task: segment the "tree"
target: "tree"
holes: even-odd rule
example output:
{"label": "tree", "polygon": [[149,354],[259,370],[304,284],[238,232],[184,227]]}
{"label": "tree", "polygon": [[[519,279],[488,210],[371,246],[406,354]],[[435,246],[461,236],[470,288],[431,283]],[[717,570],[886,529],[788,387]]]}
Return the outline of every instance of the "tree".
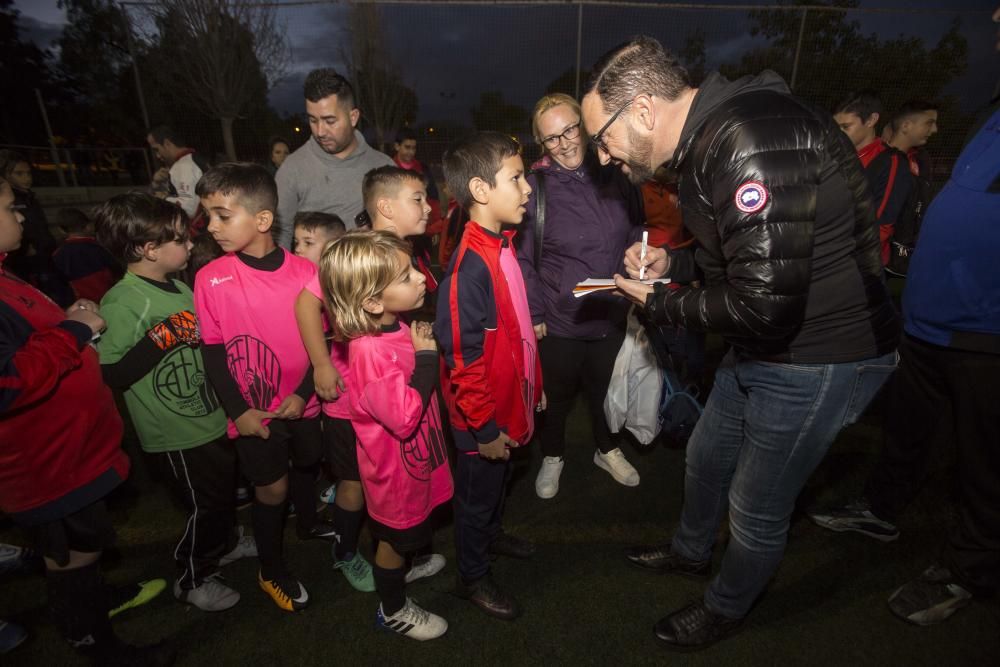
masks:
{"label": "tree", "polygon": [[267,93],[284,74],[289,60],[289,50],[284,31],[277,23],[274,5],[247,0],[162,0],[152,8],[159,35],[150,59],[160,82],[170,96],[180,96],[220,121],[225,153],[229,160],[237,159],[232,124],[255,105],[266,104]]}
{"label": "tree", "polygon": [[[849,19],[846,10],[858,7],[860,0],[829,0],[824,3],[808,0],[809,5],[823,4],[846,11],[808,11],[795,80],[794,93],[829,111],[848,92],[861,88],[870,88],[879,92],[885,108],[890,112],[907,99],[922,98],[939,101],[951,120],[951,129],[959,129],[965,120],[958,111],[957,99],[941,95],[946,85],[966,70],[968,46],[956,20],[935,45],[929,45],[922,38],[901,36],[883,40],[876,34],[863,35],[859,21]],[[777,9],[750,10],[751,34],[767,37],[768,45],[746,52],[737,64],[725,65],[719,69],[731,79],[773,68],[790,80],[802,22],[802,12]],[[940,153],[957,155],[964,132],[944,132],[936,141]],[[807,4],[798,0],[789,4]]]}
{"label": "tree", "polygon": [[411,124],[415,121],[418,103],[415,91],[404,84],[398,67],[384,46],[390,41],[385,38],[378,7],[372,3],[351,3],[349,17],[349,53],[342,53],[356,97],[356,102],[364,120],[371,124],[380,150],[384,150],[386,142],[393,139],[400,128]]}
{"label": "tree", "polygon": [[41,88],[46,101],[50,101],[58,90],[52,85],[48,54],[33,43],[22,41],[18,26],[19,12],[12,8],[13,0],[0,0],[0,89],[3,99],[0,109],[0,143],[41,145],[47,142],[44,126],[41,120],[33,88]]}
{"label": "tree", "polygon": [[[116,142],[136,141],[144,129],[135,90],[125,22],[126,18],[118,4],[112,0],[60,0],[59,6],[66,10],[67,22],[58,41],[59,51],[57,71],[69,103],[61,115],[62,124],[73,134],[85,133],[88,128],[102,128],[103,137]],[[100,57],[94,57],[95,52],[100,53]]]}
{"label": "tree", "polygon": [[501,92],[497,91],[490,91],[480,94],[479,104],[470,110],[475,128],[479,130],[493,130],[514,136],[523,137],[528,131],[530,127],[530,114],[525,108],[505,101]]}

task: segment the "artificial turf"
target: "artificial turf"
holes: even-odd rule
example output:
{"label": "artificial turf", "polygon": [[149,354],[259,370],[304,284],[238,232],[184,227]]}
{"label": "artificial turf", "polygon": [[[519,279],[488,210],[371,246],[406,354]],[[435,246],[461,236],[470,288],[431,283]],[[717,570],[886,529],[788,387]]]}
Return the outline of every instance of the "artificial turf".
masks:
{"label": "artificial turf", "polygon": [[[643,477],[639,488],[621,487],[593,464],[589,425],[579,404],[569,424],[567,458],[559,495],[550,501],[536,498],[533,481],[542,457],[536,443],[518,454],[506,512],[507,530],[537,542],[539,552],[526,562],[500,558],[494,565],[495,576],[524,606],[524,615],[514,623],[492,620],[451,593],[456,573],[450,520],[436,533],[434,547],[449,559],[443,573],[410,586],[407,593],[451,623],[445,637],[424,644],[374,630],[376,595],[355,592],[333,567],[328,547],[318,542],[299,542],[289,521],[285,549],[289,565],[311,592],[310,608],[295,615],[282,612],[256,587],[254,562],[238,562],[224,568],[227,582],[243,594],[238,606],[213,615],[176,603],[168,591],[146,606],[120,615],[114,622],[120,636],[133,643],[148,643],[166,637],[177,647],[181,665],[383,665],[536,664],[849,665],[1000,665],[1000,604],[995,601],[976,602],[942,625],[923,629],[892,617],[885,603],[893,589],[918,574],[936,556],[952,523],[953,507],[947,446],[937,452],[925,489],[900,522],[900,540],[886,545],[858,535],[832,533],[813,526],[799,511],[793,519],[785,560],[739,634],[701,653],[675,655],[657,644],[650,629],[657,619],[702,594],[705,583],[676,577],[651,575],[628,567],[621,552],[628,545],[668,540],[682,504],[683,450],[659,444],[642,450],[627,444],[624,451]],[[140,463],[128,490],[115,498],[111,508],[119,531],[118,557],[106,565],[106,577],[116,583],[174,575],[171,550],[183,527],[183,515]],[[44,609],[44,580],[38,575],[0,583],[0,617],[28,626],[32,639],[0,660],[3,665],[58,665],[79,663],[48,622]],[[848,498],[859,491],[880,443],[879,417],[871,415],[842,434],[800,498],[799,506]],[[24,543],[17,530],[6,524],[0,531],[0,541]],[[713,563],[718,566],[728,533],[722,525]],[[369,555],[367,533],[361,543]]]}

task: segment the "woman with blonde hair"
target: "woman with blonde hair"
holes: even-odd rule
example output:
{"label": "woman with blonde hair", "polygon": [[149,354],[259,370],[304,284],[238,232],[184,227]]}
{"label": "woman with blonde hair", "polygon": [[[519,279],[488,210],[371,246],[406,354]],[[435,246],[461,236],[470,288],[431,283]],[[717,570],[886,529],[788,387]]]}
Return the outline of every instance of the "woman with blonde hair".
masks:
{"label": "woman with blonde hair", "polygon": [[624,337],[626,307],[624,301],[607,293],[593,294],[579,300],[572,295],[573,285],[587,278],[608,278],[621,271],[625,248],[641,236],[643,219],[641,192],[615,167],[602,167],[594,154],[588,151],[578,102],[567,95],[557,93],[544,96],[536,103],[532,119],[533,136],[545,151],[528,178],[533,191],[517,238],[519,259],[526,283],[545,381],[549,406],[540,432],[544,459],[536,480],[536,492],[542,499],[556,496],[564,463],[566,422],[578,393],[584,392],[596,447],[593,462],[624,486],[637,486],[640,476],[624,456],[608,426],[602,409],[616,357]]}

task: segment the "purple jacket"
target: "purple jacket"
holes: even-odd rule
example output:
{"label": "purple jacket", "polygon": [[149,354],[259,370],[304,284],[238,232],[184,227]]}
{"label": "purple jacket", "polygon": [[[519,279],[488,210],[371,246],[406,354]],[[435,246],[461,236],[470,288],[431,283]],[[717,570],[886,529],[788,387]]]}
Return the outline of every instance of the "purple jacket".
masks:
{"label": "purple jacket", "polygon": [[[527,212],[515,238],[534,324],[546,322],[548,334],[559,337],[594,340],[605,337],[615,328],[624,329],[624,317],[628,307],[625,300],[606,292],[588,295],[579,299],[573,296],[573,286],[587,278],[609,278],[624,271],[623,259],[626,248],[641,237],[644,220],[641,192],[616,167],[602,167],[589,152],[580,168],[571,172],[546,155],[532,166],[533,173],[527,177],[533,191],[527,204]],[[539,267],[534,267],[537,173],[544,174],[546,204],[543,248]]]}

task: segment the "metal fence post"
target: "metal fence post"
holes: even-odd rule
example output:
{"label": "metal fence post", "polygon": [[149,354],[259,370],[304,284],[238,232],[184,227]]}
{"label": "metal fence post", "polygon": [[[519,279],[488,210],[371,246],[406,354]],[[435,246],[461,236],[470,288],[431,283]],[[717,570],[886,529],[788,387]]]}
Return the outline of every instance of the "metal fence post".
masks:
{"label": "metal fence post", "polygon": [[49,141],[50,155],[57,173],[58,180],[60,187],[66,187],[66,182],[62,167],[61,160],[59,156],[49,120],[40,89],[35,88],[35,93]]}
{"label": "metal fence post", "polygon": [[794,90],[796,83],[805,28],[808,10],[808,8],[803,8],[800,24],[796,48],[794,56],[793,67],[790,82],[790,89]]}
{"label": "metal fence post", "polygon": [[578,101],[580,97],[581,69],[582,32],[583,20],[583,2],[578,3],[578,17],[576,49],[575,93],[575,97]]}

